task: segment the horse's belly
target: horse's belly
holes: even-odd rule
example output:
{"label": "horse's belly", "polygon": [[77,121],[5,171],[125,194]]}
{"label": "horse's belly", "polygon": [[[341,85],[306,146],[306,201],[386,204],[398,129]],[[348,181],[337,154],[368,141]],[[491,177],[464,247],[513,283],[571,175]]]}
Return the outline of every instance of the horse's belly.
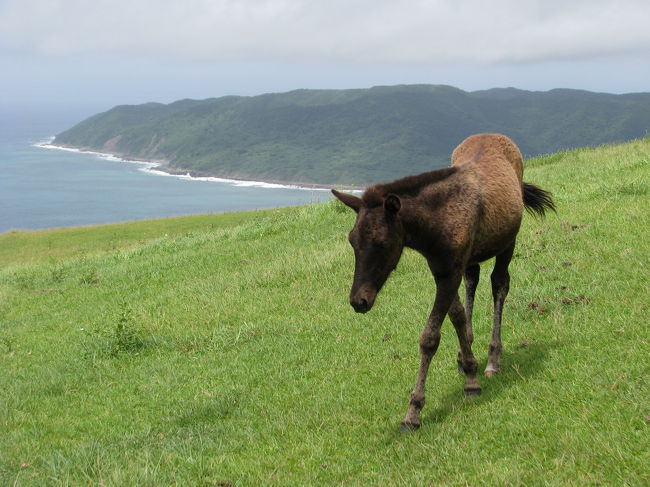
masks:
{"label": "horse's belly", "polygon": [[473,242],[470,261],[474,263],[483,261],[498,255],[512,245],[520,228],[523,209],[523,202],[520,207],[506,214],[502,214],[497,218],[485,221],[480,225]]}

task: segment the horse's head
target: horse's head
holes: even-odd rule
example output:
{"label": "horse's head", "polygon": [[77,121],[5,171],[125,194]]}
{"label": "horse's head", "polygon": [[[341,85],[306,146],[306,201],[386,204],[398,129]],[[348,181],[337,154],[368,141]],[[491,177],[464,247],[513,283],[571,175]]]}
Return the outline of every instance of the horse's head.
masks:
{"label": "horse's head", "polygon": [[401,206],[401,202],[398,196],[390,194],[381,199],[381,203],[374,205],[367,205],[364,200],[353,195],[342,193],[332,189],[333,194],[341,201],[357,213],[356,223],[349,235],[349,241],[354,250],[355,258],[355,267],[353,283],[350,294],[350,303],[356,312],[365,313],[372,308],[377,294],[398,262],[404,247],[404,229],[399,214]]}

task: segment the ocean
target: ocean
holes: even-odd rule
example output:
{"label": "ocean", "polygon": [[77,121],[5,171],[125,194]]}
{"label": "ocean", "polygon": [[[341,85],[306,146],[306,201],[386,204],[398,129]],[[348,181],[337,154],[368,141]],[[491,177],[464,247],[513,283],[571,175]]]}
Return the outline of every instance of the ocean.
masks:
{"label": "ocean", "polygon": [[288,187],[260,182],[246,182],[182,176],[172,176],[157,170],[152,164],[123,161],[112,156],[51,148],[47,145],[55,135],[94,113],[82,107],[3,107],[0,116],[0,233],[20,229],[27,230],[110,223],[195,214],[228,212],[298,205],[328,200],[330,196],[329,190]]}

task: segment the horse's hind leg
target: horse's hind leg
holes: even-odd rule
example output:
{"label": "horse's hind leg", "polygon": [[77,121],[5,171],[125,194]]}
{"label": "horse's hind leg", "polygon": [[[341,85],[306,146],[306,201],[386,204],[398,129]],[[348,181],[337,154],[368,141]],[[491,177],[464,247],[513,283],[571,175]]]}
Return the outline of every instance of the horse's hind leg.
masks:
{"label": "horse's hind leg", "polygon": [[488,362],[484,372],[489,377],[500,371],[500,358],[502,350],[501,335],[501,326],[503,305],[509,290],[510,274],[509,276],[508,267],[514,251],[514,242],[507,250],[496,256],[495,266],[491,276],[492,291],[494,304],[493,331],[489,346]]}
{"label": "horse's hind leg", "polygon": [[465,385],[464,390],[466,395],[480,395],[481,389],[476,377],[477,367],[477,362],[471,350],[471,341],[469,340],[467,327],[468,323],[467,316],[457,294],[450,307],[448,314],[456,331],[459,340],[460,348],[458,359],[458,365],[465,376]]}
{"label": "horse's hind leg", "polygon": [[[465,311],[467,319],[466,324],[467,338],[471,347],[473,340],[473,336],[472,319],[474,300],[476,290],[479,280],[480,272],[480,268],[479,264],[474,264],[467,267],[464,274],[465,288]],[[459,349],[458,356],[459,365],[458,368],[459,373],[463,374],[464,372],[460,364],[461,358],[461,352]]]}
{"label": "horse's hind leg", "polygon": [[[472,330],[472,313],[474,309],[474,296],[476,293],[476,288],[481,271],[481,267],[477,264],[469,265],[465,271],[465,313],[467,316],[467,323],[466,327],[467,331],[467,339],[469,342],[470,347],[474,341],[474,333]],[[458,374],[464,374],[463,369],[460,365],[461,357],[461,351],[458,349]]]}

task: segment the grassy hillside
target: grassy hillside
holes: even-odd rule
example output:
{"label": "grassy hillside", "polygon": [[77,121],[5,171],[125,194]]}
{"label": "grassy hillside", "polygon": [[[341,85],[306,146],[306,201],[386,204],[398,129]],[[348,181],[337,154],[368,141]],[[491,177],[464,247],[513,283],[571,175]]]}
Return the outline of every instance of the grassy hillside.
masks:
{"label": "grassy hillside", "polygon": [[136,106],[120,106],[90,118],[57,136],[54,143],[114,153],[131,157],[169,161],[170,170],[258,180],[331,184],[365,184],[429,170],[448,164],[450,153],[460,140],[476,132],[497,132],[510,134],[527,156],[616,141],[620,142],[644,136],[650,128],[650,93],[614,95],[573,90],[536,92],[508,89],[467,92],[449,86],[415,85],[352,90],[304,90],[251,97],[228,97],[204,100],[183,100],[167,105],[152,103]]}
{"label": "grassy hillside", "polygon": [[[511,269],[512,283],[504,317],[502,374],[490,380],[481,377],[483,395],[464,399],[455,361],[457,342],[452,327],[445,323],[441,345],[432,365],[421,430],[405,435],[398,433],[418,364],[418,336],[432,303],[433,283],[422,257],[408,251],[368,315],[356,315],[347,303],[354,258],[345,237],[355,218],[335,202],[299,208],[43,232],[12,232],[0,238],[0,485],[32,486],[97,485],[109,486],[390,485],[644,485],[650,476],[648,303],[649,283],[650,139],[620,145],[572,151],[527,161],[524,178],[554,192],[559,212],[542,221],[526,216]],[[491,316],[489,269],[485,264],[475,307],[475,354],[484,367]]]}

